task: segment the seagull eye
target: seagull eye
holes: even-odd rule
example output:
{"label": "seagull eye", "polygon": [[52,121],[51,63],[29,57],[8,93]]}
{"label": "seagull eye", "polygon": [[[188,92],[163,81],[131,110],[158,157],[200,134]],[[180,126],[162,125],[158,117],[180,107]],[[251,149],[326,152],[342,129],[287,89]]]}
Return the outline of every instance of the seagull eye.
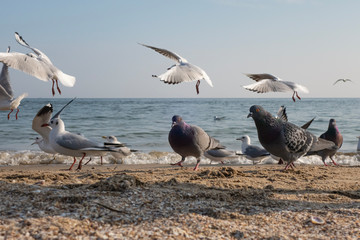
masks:
{"label": "seagull eye", "polygon": [[49,122],[52,124],[53,124],[53,121]]}
{"label": "seagull eye", "polygon": [[56,122],[56,125],[58,125],[58,122]]}

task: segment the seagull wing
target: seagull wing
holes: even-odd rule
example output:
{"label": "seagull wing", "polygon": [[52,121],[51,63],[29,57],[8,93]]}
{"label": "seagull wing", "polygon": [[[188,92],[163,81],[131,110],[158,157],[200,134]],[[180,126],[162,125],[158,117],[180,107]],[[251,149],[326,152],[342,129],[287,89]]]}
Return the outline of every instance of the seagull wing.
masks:
{"label": "seagull wing", "polygon": [[291,88],[292,90],[297,91],[303,92],[305,93],[309,93],[309,91],[306,87],[296,83],[288,81],[278,81],[283,83],[285,84]]}
{"label": "seagull wing", "polygon": [[0,74],[0,84],[5,90],[8,94],[9,96],[13,97],[13,91],[10,84],[10,79],[8,70],[8,66],[5,64],[3,64],[3,66],[2,70]]}
{"label": "seagull wing", "polygon": [[48,79],[51,79],[52,75],[51,71],[48,65],[48,64],[38,60],[37,58],[25,54],[14,52],[12,53],[0,53],[0,62],[1,62],[12,68],[22,71],[39,79],[43,81],[48,81]]}
{"label": "seagull wing", "polygon": [[44,124],[46,124],[50,121],[53,111],[53,109],[52,104],[49,103],[40,109],[34,118],[32,122],[32,129],[41,135],[47,141],[49,137],[50,132],[52,128],[50,126],[46,125],[44,127]]}
{"label": "seagull wing", "polygon": [[256,83],[244,86],[243,86],[245,89],[259,93],[274,92],[284,92],[293,91],[292,87],[291,89],[286,83],[285,85],[283,81],[277,81],[268,79],[264,79],[264,80],[257,81]]}
{"label": "seagull wing", "polygon": [[166,83],[171,84],[177,84],[183,82],[190,82],[204,79],[209,85],[213,87],[213,85],[210,79],[206,73],[205,71],[198,67],[189,63],[180,63],[182,64],[175,65],[168,69],[168,71],[158,76],[158,78]]}
{"label": "seagull wing", "polygon": [[183,58],[179,55],[177,54],[172,52],[165,49],[158,48],[151,46],[139,43],[140,45],[150,48],[163,55],[177,62],[181,62],[186,63],[187,61],[187,60]]}
{"label": "seagull wing", "polygon": [[64,134],[59,135],[56,139],[56,143],[61,146],[68,149],[74,150],[91,149],[95,148],[99,148],[103,147],[99,144],[92,141],[88,139],[83,136],[69,132],[65,132]]}
{"label": "seagull wing", "polygon": [[4,86],[3,88],[0,84],[0,100],[9,100],[9,102],[12,98],[12,96],[10,96],[4,88]]}
{"label": "seagull wing", "polygon": [[39,57],[45,59],[48,63],[52,64],[51,61],[44,53],[37,49],[32,47],[16,32],[15,33],[15,38],[17,42],[21,45],[30,49]]}
{"label": "seagull wing", "polygon": [[245,75],[254,80],[258,82],[259,81],[266,79],[270,79],[276,81],[280,80],[281,79],[273,75],[265,73],[261,73],[263,74],[245,74]]}

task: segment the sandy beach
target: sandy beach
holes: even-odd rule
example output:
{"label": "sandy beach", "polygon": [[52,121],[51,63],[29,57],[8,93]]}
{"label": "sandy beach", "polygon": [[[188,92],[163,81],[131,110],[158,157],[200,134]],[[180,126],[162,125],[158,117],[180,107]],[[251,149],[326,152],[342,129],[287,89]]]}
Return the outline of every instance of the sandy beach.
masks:
{"label": "sandy beach", "polygon": [[238,166],[220,165],[200,165],[199,171],[192,171],[193,165],[186,165],[182,168],[165,165],[99,165],[86,166],[80,171],[68,171],[68,165],[54,164],[50,165],[25,165],[0,167],[1,209],[0,239],[7,239],[331,239],[360,239],[360,166],[335,166],[329,167],[306,165],[297,165],[294,171],[281,172],[283,166],[273,165]]}

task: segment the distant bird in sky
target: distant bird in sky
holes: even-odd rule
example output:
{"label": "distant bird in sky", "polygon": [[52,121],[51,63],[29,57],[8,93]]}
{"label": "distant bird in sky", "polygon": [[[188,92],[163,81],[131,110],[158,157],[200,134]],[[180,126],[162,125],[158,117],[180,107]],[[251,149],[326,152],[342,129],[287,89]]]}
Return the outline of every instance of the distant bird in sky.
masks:
{"label": "distant bird in sky", "polygon": [[298,91],[306,93],[309,93],[308,89],[305,87],[296,83],[288,81],[284,81],[277,77],[273,75],[265,73],[261,74],[244,74],[247,76],[252,79],[256,81],[256,83],[244,86],[243,86],[245,89],[259,93],[274,92],[289,92],[287,91],[293,92],[292,98],[295,103],[295,94],[297,98],[301,100],[301,99],[298,94]]}
{"label": "distant bird in sky", "polygon": [[310,151],[317,151],[325,149],[336,149],[335,145],[334,143],[317,137],[311,133],[293,124],[274,117],[259,105],[253,105],[250,109],[248,117],[252,117],[256,126],[259,140],[263,147],[271,154],[278,157],[287,162],[287,164],[284,170],[291,166],[294,161],[303,156]]}
{"label": "distant bird in sky", "polygon": [[174,115],[172,118],[172,127],[169,133],[168,137],[169,143],[173,150],[180,155],[181,155],[182,159],[177,163],[171,165],[178,165],[182,167],[182,163],[184,162],[186,157],[191,156],[195,157],[197,159],[197,163],[194,170],[197,170],[200,163],[201,158],[204,154],[204,152],[209,150],[216,149],[221,149],[226,148],[221,145],[219,141],[214,138],[210,137],[203,129],[197,126],[187,124],[179,115]]}
{"label": "distant bird in sky", "polygon": [[260,161],[264,159],[265,158],[270,156],[270,153],[263,148],[253,145],[251,145],[251,141],[249,136],[247,135],[245,135],[241,137],[236,139],[237,140],[241,140],[242,142],[242,146],[241,148],[242,154],[239,155],[243,155],[247,158],[253,161],[253,163],[254,165],[256,161]]}
{"label": "distant bird in sky", "polygon": [[163,55],[177,62],[176,64],[169,67],[166,72],[159,76],[151,75],[158,78],[165,83],[172,84],[177,84],[183,82],[188,82],[197,81],[196,86],[196,91],[199,95],[199,90],[200,80],[205,80],[212,88],[213,86],[212,82],[209,77],[203,69],[190,63],[184,58],[177,54],[169,51],[165,49],[158,48],[143,44],[139,44],[141,45],[150,48]]}
{"label": "distant bird in sky", "polygon": [[333,158],[333,157],[336,153],[341,147],[343,143],[343,137],[337,127],[335,119],[330,119],[327,131],[322,134],[321,134],[320,138],[333,142],[337,148],[338,149],[326,149],[318,151],[313,153],[309,153],[309,155],[315,154],[320,156],[325,166],[328,166],[325,162],[326,158],[329,157],[335,166],[336,165],[337,165]]}
{"label": "distant bird in sky", "polygon": [[345,82],[343,83],[348,82],[354,82],[350,79],[340,79],[336,80],[333,84],[334,85],[340,82]]}
{"label": "distant bird in sky", "polygon": [[[17,121],[18,117],[19,107],[21,100],[27,96],[27,93],[24,93],[18,97],[14,99],[13,95],[13,91],[10,82],[10,78],[8,70],[8,65],[5,63],[3,63],[2,72],[1,70],[0,77],[0,110],[11,110],[8,114],[8,121],[10,118],[10,114],[14,111],[12,110],[17,109],[16,115],[15,116]],[[7,53],[9,53],[10,49],[10,47],[7,48]]]}
{"label": "distant bird in sky", "polygon": [[15,37],[17,42],[21,45],[32,50],[34,53],[23,54],[15,52],[11,53],[0,53],[0,61],[12,68],[22,71],[43,81],[52,81],[52,95],[55,95],[54,85],[56,82],[57,89],[60,95],[62,93],[58,85],[59,80],[64,86],[69,87],[73,87],[76,81],[75,77],[66,74],[53,65],[49,58],[45,54],[39,50],[35,48],[30,47],[22,37],[15,31]]}
{"label": "distant bird in sky", "polygon": [[66,106],[67,106],[75,99],[73,99],[68,103],[56,114],[50,119],[49,124],[52,129],[49,135],[49,139],[51,147],[57,152],[63,155],[70,156],[74,157],[74,161],[69,170],[71,170],[76,161],[76,157],[82,157],[80,161],[77,169],[80,170],[82,166],[82,162],[85,156],[101,156],[108,152],[115,152],[117,147],[124,147],[122,145],[107,147],[102,144],[92,141],[83,136],[84,135],[75,134],[65,130],[65,126],[64,122],[60,118],[60,114]]}

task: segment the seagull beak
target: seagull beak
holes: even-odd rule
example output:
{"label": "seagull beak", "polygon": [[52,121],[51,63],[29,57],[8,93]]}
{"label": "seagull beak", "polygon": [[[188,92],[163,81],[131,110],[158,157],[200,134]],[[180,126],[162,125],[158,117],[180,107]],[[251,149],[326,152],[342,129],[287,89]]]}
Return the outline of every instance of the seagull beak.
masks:
{"label": "seagull beak", "polygon": [[253,113],[251,111],[247,116],[247,118],[252,117]]}
{"label": "seagull beak", "polygon": [[106,139],[107,137],[106,136],[102,136],[102,138]]}
{"label": "seagull beak", "polygon": [[41,125],[41,127],[45,127],[50,125],[47,123],[45,123]]}
{"label": "seagull beak", "polygon": [[36,141],[31,144],[32,145],[36,144],[36,143]]}
{"label": "seagull beak", "polygon": [[241,140],[241,138],[236,138],[236,140]]}

